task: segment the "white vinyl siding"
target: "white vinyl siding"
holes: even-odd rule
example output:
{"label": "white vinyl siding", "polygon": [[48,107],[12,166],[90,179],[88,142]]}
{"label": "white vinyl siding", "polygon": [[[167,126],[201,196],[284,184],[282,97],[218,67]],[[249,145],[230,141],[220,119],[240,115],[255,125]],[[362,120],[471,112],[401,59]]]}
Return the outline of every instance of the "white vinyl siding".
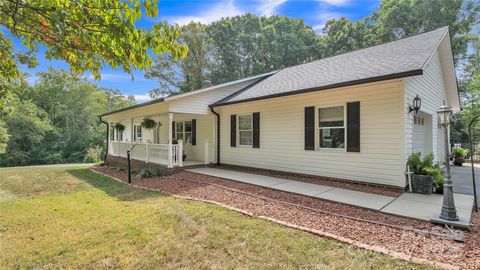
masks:
{"label": "white vinyl siding", "polygon": [[253,79],[233,85],[228,86],[201,93],[195,94],[174,100],[169,102],[169,111],[172,112],[190,113],[201,114],[205,115],[210,113],[209,105],[214,103],[232,94],[253,83],[259,79]]}
{"label": "white vinyl siding", "polygon": [[428,138],[424,139],[417,133],[417,139],[414,135],[414,117],[416,116],[414,112],[410,113],[406,110],[404,113],[405,138],[404,165],[408,157],[415,149],[419,143],[418,140],[426,140],[427,152],[433,152],[436,160],[442,160],[443,152],[443,144],[439,143],[439,133],[443,131],[438,128],[437,115],[436,110],[442,105],[444,100],[448,102],[444,81],[442,74],[440,59],[438,52],[435,52],[425,66],[423,75],[406,78],[404,83],[405,87],[405,101],[404,99],[405,108],[412,104],[414,98],[418,94],[422,101],[419,117],[425,117],[420,114],[428,115],[428,121],[424,120],[424,128]]}
{"label": "white vinyl siding", "polygon": [[[404,169],[401,165],[402,131],[401,108],[400,104],[402,99],[401,80],[359,86],[313,92],[311,93],[217,107],[215,110],[221,114],[221,163],[230,164],[329,177],[397,186],[404,186]],[[322,151],[323,149],[312,151],[304,151],[304,108],[310,106],[318,108],[333,107],[360,100],[360,124],[361,152],[331,151]],[[243,115],[253,111],[260,112],[262,116],[262,125],[260,134],[261,148],[255,150],[243,147],[230,147],[230,114]],[[315,137],[319,138],[318,129]]]}

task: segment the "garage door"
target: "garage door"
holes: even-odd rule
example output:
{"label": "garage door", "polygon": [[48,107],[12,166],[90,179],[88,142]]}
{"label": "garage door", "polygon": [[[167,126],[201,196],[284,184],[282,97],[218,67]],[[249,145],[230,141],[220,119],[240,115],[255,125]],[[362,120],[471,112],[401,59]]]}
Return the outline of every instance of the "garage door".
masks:
{"label": "garage door", "polygon": [[425,132],[425,118],[423,117],[418,116],[414,116],[414,126],[413,131],[414,129],[413,140],[413,152],[416,153],[420,152],[423,157],[425,154],[426,149]]}

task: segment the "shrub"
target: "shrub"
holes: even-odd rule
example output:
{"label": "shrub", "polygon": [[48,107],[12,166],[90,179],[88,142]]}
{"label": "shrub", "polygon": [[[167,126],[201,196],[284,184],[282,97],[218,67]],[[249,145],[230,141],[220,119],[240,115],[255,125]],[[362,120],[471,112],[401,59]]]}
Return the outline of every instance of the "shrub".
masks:
{"label": "shrub", "polygon": [[423,175],[428,175],[432,177],[436,189],[442,189],[444,180],[444,175],[442,170],[438,164],[434,164],[434,157],[433,153],[426,155],[422,161],[420,153],[412,153],[409,158],[407,164],[411,169],[413,173]]}
{"label": "shrub", "polygon": [[97,163],[101,161],[102,148],[101,147],[97,145],[95,148],[89,148],[85,157],[84,158],[84,162],[91,163]]}
{"label": "shrub", "polygon": [[422,169],[422,165],[421,154],[419,153],[412,153],[409,158],[407,164],[409,166],[413,173],[420,174],[421,174]]}
{"label": "shrub", "polygon": [[160,169],[154,168],[144,168],[138,172],[136,176],[136,177],[141,179],[144,178],[151,178],[163,176],[164,174]]}
{"label": "shrub", "polygon": [[461,157],[465,157],[467,154],[467,150],[461,147],[456,147],[452,149],[452,154],[455,156]]}

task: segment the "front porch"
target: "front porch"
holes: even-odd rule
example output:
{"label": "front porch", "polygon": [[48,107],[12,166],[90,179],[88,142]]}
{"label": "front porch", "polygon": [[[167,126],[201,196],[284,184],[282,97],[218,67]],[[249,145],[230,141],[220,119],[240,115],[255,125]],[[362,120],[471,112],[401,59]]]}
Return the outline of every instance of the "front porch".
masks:
{"label": "front porch", "polygon": [[[215,126],[214,116],[210,114],[176,113],[171,112],[157,113],[149,111],[139,111],[134,114],[127,117],[120,115],[114,118],[108,119],[109,129],[108,154],[115,157],[127,158],[127,151],[130,151],[131,158],[148,163],[158,164],[169,168],[207,164],[215,162],[216,158],[215,135],[214,136]],[[147,117],[154,121],[156,125],[152,128],[146,128],[142,127],[142,121]],[[124,129],[118,129],[119,123]]]}
{"label": "front porch", "polygon": [[203,160],[191,159],[183,160],[184,144],[182,140],[180,140],[175,144],[159,144],[136,142],[109,142],[109,155],[119,157],[127,158],[127,151],[131,151],[131,159],[142,161],[146,163],[152,163],[157,164],[171,168],[175,167],[192,166],[212,163],[214,160],[215,145],[207,142],[204,143],[204,151],[205,155]]}

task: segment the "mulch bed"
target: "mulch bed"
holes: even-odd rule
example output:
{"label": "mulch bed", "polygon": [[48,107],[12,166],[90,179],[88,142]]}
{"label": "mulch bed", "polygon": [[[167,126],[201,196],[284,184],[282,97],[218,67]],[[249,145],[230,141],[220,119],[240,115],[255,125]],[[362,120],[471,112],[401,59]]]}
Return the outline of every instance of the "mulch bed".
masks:
{"label": "mulch bed", "polygon": [[[132,178],[133,185],[145,188],[158,190],[165,193],[213,202],[240,210],[254,216],[266,217],[282,223],[320,233],[361,247],[365,247],[388,254],[394,254],[400,258],[433,263],[443,267],[453,266],[464,269],[480,269],[480,215],[475,212],[472,218],[473,225],[470,231],[464,231],[466,242],[462,243],[455,242],[450,238],[435,234],[448,234],[447,230],[442,227],[434,225],[428,222],[390,215],[371,210],[363,209],[347,205],[270,189],[219,178],[187,172],[178,172],[173,175],[160,178],[148,178],[142,179]],[[106,167],[94,167],[95,171],[112,176],[126,183],[127,177],[126,172]],[[303,208],[306,207],[331,212],[329,213],[319,212]],[[304,207],[292,205],[293,203]]]}

